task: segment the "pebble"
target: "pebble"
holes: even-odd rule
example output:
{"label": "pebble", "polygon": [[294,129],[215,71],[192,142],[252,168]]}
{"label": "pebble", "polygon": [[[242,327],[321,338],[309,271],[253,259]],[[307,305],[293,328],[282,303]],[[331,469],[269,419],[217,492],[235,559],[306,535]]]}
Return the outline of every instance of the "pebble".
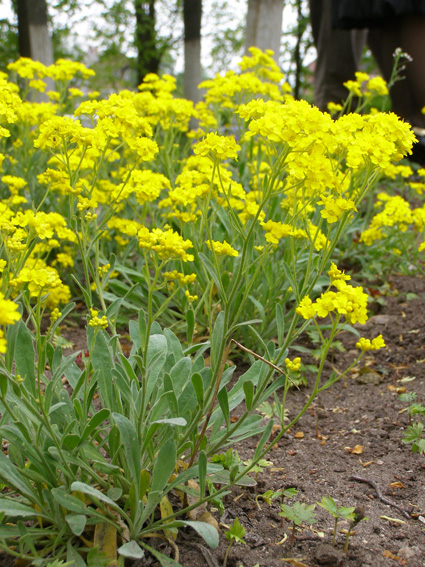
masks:
{"label": "pebble", "polygon": [[336,549],[329,544],[319,544],[316,550],[315,556],[318,564],[331,567],[333,566],[337,566],[340,562],[345,556],[344,552]]}
{"label": "pebble", "polygon": [[404,546],[399,549],[397,555],[400,557],[404,559],[409,559],[419,554],[420,552],[419,548],[416,546],[408,547],[410,546]]}
{"label": "pebble", "polygon": [[383,375],[370,371],[363,373],[356,377],[355,381],[359,384],[367,384],[378,385],[385,381],[385,377]]}

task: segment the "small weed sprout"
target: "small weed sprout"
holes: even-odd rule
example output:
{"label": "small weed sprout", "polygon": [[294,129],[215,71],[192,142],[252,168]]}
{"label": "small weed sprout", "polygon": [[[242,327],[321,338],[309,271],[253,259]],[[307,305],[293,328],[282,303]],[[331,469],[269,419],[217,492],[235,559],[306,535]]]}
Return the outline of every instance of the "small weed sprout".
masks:
{"label": "small weed sprout", "polygon": [[315,507],[315,504],[310,505],[304,504],[306,503],[295,502],[293,506],[291,506],[284,504],[281,505],[281,512],[278,514],[292,522],[292,526],[291,545],[294,541],[295,537],[295,532],[296,526],[299,526],[303,524],[307,524],[311,525],[317,523],[316,515],[314,511]]}
{"label": "small weed sprout", "polygon": [[422,438],[422,433],[424,425],[422,422],[413,423],[412,417],[415,415],[425,415],[425,408],[419,403],[415,403],[417,395],[416,392],[407,392],[399,395],[399,401],[410,403],[407,409],[401,411],[407,411],[409,416],[409,425],[404,433],[404,436],[402,442],[406,444],[412,444],[412,451],[417,452],[421,454],[425,454],[425,439]]}
{"label": "small weed sprout", "polygon": [[338,522],[341,519],[345,519],[350,521],[350,523],[353,521],[355,508],[353,507],[348,507],[338,506],[332,497],[327,497],[323,496],[321,502],[317,502],[317,504],[329,512],[334,518],[334,526],[333,531],[332,546],[335,546],[337,530]]}
{"label": "small weed sprout", "polygon": [[[265,459],[260,459],[257,464],[252,467],[250,471],[251,473],[255,473],[255,480],[257,483],[258,475],[259,473],[264,471],[264,468],[268,468],[272,466],[273,466],[273,462]],[[248,466],[252,464],[252,459],[248,459],[250,460],[244,461],[244,465]]]}
{"label": "small weed sprout", "polygon": [[[269,490],[262,494],[256,495],[256,503],[259,510],[261,509],[259,502],[259,498],[262,498],[266,504],[271,505],[273,500],[278,499],[276,498],[281,498],[281,504],[283,504],[284,498],[290,498],[295,497],[298,493],[297,488],[292,487],[281,490],[275,491]],[[282,520],[283,523],[283,517]]]}
{"label": "small weed sprout", "polygon": [[228,530],[224,533],[227,540],[229,540],[229,544],[226,550],[223,562],[223,567],[226,567],[228,558],[229,552],[231,548],[234,543],[241,543],[245,544],[246,543],[243,539],[244,534],[245,536],[246,531],[242,524],[239,522],[238,518],[235,518],[234,522],[230,525]]}
{"label": "small weed sprout", "polygon": [[346,534],[346,538],[344,548],[344,553],[348,553],[349,539],[353,532],[352,531],[356,525],[362,521],[367,521],[368,519],[364,514],[364,509],[361,507],[356,507],[353,512],[350,521],[350,526]]}
{"label": "small weed sprout", "polygon": [[406,444],[412,444],[412,451],[420,453],[425,455],[425,439],[422,438],[422,433],[424,425],[421,421],[410,425],[409,425],[403,437],[402,442]]}

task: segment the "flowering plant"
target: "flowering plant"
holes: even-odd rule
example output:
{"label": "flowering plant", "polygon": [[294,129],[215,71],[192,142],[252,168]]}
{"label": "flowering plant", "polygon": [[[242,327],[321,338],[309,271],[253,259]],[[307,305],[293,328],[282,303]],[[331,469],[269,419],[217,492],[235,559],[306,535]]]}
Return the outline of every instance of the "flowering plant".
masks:
{"label": "flowering plant", "polygon": [[[242,61],[240,74],[228,73],[205,83],[206,99],[196,106],[173,96],[174,79],[148,75],[137,93],[126,91],[80,102],[71,116],[63,116],[76,92],[65,85],[77,73],[88,74],[84,67],[61,61],[47,69],[23,59],[11,67],[26,87],[39,87],[44,73],[59,82],[57,103],[29,103],[18,95],[18,87],[2,75],[0,87],[1,148],[4,172],[0,208],[0,242],[3,312],[0,322],[7,330],[0,343],[0,430],[9,454],[1,454],[0,479],[9,487],[0,499],[0,548],[43,566],[51,556],[81,563],[106,530],[122,557],[140,558],[147,550],[165,565],[169,560],[147,543],[154,533],[173,542],[179,527],[192,526],[214,547],[219,537],[213,522],[200,521],[193,511],[227,492],[233,484],[247,480],[247,474],[301,417],[319,392],[329,387],[343,374],[323,376],[325,359],[337,334],[348,324],[365,323],[367,297],[362,288],[348,284],[349,276],[330,263],[336,247],[382,169],[409,152],[414,138],[410,128],[391,114],[347,115],[335,121],[303,101],[293,101],[272,58],[254,48]],[[287,355],[302,332],[315,324],[323,341],[311,391],[306,403],[286,422],[285,401],[302,361]],[[65,355],[54,339],[73,310],[72,296],[84,306],[87,337],[87,356]],[[255,434],[260,438],[253,459],[245,466],[228,470],[208,460],[217,452]],[[280,432],[270,441],[273,419],[265,425],[256,409],[274,393]],[[250,369],[230,383],[235,368],[228,363],[234,346],[252,356]],[[380,337],[359,340],[360,352],[385,346]],[[330,317],[330,335],[322,335],[316,318]],[[132,342],[127,354],[120,340],[124,322]],[[238,421],[231,420],[231,411],[243,404]],[[198,131],[188,129],[192,117],[199,121]],[[207,490],[219,481],[220,490]],[[179,504],[169,495],[181,495]]]}

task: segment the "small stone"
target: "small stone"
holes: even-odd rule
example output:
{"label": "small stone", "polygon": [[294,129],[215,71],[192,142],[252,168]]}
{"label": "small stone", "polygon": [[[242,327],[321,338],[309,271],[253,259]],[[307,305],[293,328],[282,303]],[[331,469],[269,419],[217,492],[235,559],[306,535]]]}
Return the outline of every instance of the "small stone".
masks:
{"label": "small stone", "polygon": [[378,385],[382,383],[386,379],[382,375],[372,371],[367,371],[363,373],[356,377],[355,381],[359,384],[365,384]]}
{"label": "small stone", "polygon": [[420,551],[418,547],[416,546],[408,547],[410,546],[404,546],[399,549],[399,550],[397,554],[400,558],[407,559],[409,559],[417,555]]}
{"label": "small stone", "polygon": [[396,318],[395,316],[390,315],[386,315],[380,314],[382,315],[376,315],[370,318],[369,322],[374,324],[375,325],[386,325]]}
{"label": "small stone", "polygon": [[319,544],[316,550],[315,556],[318,564],[331,567],[333,566],[337,566],[340,562],[345,556],[344,552],[336,549],[329,544]]}

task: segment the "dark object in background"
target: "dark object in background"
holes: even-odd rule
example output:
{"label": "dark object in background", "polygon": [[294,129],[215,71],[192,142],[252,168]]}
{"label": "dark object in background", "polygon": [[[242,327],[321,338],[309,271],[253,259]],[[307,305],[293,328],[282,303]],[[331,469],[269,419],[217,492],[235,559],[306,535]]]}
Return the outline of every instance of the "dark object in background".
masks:
{"label": "dark object in background", "polygon": [[400,17],[411,15],[425,14],[425,0],[333,0],[333,27],[337,29],[357,29],[381,27],[384,23]]}

